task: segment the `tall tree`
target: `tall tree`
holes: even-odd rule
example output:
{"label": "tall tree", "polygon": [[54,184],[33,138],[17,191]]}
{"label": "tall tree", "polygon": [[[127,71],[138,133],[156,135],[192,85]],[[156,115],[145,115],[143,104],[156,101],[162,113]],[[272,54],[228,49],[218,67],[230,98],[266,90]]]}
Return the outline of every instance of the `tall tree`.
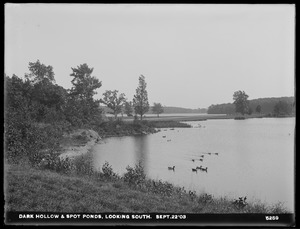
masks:
{"label": "tall tree", "polygon": [[122,108],[126,100],[124,92],[119,95],[118,94],[118,90],[108,90],[104,93],[103,94],[104,98],[99,101],[104,104],[108,107],[113,110],[115,117],[116,120],[118,114],[122,112]]}
{"label": "tall tree", "polygon": [[126,115],[128,116],[132,116],[133,110],[132,106],[132,102],[130,100],[129,102],[125,102],[125,105],[124,110]]}
{"label": "tall tree", "polygon": [[49,65],[47,66],[43,64],[42,65],[38,59],[36,62],[29,62],[29,67],[28,67],[30,72],[29,74],[25,74],[25,78],[29,79],[33,84],[35,84],[44,81],[48,81],[52,83],[55,83],[53,68],[53,67]]}
{"label": "tall tree", "polygon": [[71,89],[71,95],[73,95],[77,96],[82,99],[87,100],[93,99],[93,95],[97,94],[96,89],[100,88],[102,86],[102,82],[97,79],[96,77],[92,76],[93,68],[89,68],[87,64],[86,63],[81,65],[76,68],[71,68],[73,72],[69,75],[74,77],[71,82],[72,82],[73,86]]}
{"label": "tall tree", "polygon": [[81,123],[86,123],[95,120],[99,115],[101,111],[99,107],[99,100],[94,100],[93,96],[98,93],[95,91],[102,86],[102,82],[97,79],[96,77],[92,76],[93,68],[89,68],[87,64],[83,64],[75,68],[71,68],[73,72],[69,75],[74,77],[71,81],[73,85],[69,92],[67,118],[73,125],[81,121]]}
{"label": "tall tree", "polygon": [[139,78],[139,84],[133,99],[133,106],[136,114],[140,115],[142,121],[142,119],[144,114],[149,111],[148,93],[147,92],[146,88],[147,84],[143,75],[142,74]]}
{"label": "tall tree", "polygon": [[[29,62],[29,73],[25,74],[25,78],[24,89],[26,88],[26,96],[29,100],[29,105],[33,105],[36,111],[35,113],[35,117],[37,121],[46,121],[46,116],[49,122],[52,119],[53,122],[57,117],[52,116],[58,111],[62,111],[66,101],[67,91],[62,87],[55,84],[54,74],[52,66],[43,64],[38,60],[35,62]],[[61,113],[56,115],[62,117]],[[51,114],[52,118],[50,118]]]}
{"label": "tall tree", "polygon": [[157,117],[159,117],[159,113],[160,114],[164,112],[164,110],[161,104],[161,103],[154,103],[153,107],[152,108],[153,113],[157,114]]}
{"label": "tall tree", "polygon": [[235,93],[234,91],[233,98],[236,110],[237,113],[241,113],[243,115],[247,113],[248,113],[249,105],[248,97],[250,97],[243,91],[236,91]]}

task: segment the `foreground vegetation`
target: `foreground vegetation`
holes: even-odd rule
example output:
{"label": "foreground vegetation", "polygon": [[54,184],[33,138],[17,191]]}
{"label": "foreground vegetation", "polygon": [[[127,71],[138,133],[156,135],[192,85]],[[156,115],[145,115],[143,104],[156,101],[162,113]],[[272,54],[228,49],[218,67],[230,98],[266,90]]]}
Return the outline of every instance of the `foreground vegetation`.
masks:
{"label": "foreground vegetation", "polygon": [[101,172],[92,172],[82,161],[77,170],[71,170],[58,173],[50,170],[41,170],[28,165],[13,165],[5,166],[6,179],[5,180],[5,207],[6,211],[31,211],[54,212],[84,212],[88,213],[111,212],[121,212],[144,213],[156,212],[189,213],[268,213],[273,214],[286,213],[286,211],[280,204],[269,207],[262,203],[248,203],[230,199],[225,197],[221,198],[215,198],[207,194],[197,194],[179,187],[176,187],[169,183],[155,180],[150,180],[145,177],[142,167],[138,165],[135,168],[127,167],[127,172],[122,176],[115,174],[107,162],[104,166]]}

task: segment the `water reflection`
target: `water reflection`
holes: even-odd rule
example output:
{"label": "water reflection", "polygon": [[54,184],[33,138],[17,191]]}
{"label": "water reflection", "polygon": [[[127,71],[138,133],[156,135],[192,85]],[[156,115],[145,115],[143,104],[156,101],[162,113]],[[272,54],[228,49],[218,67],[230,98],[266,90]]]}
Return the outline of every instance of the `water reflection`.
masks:
{"label": "water reflection", "polygon": [[147,174],[148,170],[148,166],[147,159],[148,152],[149,153],[147,136],[143,135],[141,136],[137,136],[133,138],[134,140],[134,144],[135,158],[135,164],[139,164],[139,163],[143,166],[144,170]]}

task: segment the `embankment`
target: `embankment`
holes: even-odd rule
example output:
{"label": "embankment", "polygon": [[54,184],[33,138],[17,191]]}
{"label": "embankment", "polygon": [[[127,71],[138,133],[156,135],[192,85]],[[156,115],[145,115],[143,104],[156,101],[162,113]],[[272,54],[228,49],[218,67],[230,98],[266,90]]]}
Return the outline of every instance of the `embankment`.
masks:
{"label": "embankment", "polygon": [[79,129],[74,131],[69,134],[64,134],[62,142],[61,141],[62,152],[59,157],[62,159],[69,158],[74,158],[81,155],[86,154],[97,142],[101,140],[101,138],[99,134],[93,130],[81,129]]}
{"label": "embankment", "polygon": [[61,148],[61,153],[59,157],[63,159],[69,158],[72,159],[78,156],[85,154],[98,142],[103,138],[112,137],[144,135],[155,133],[160,131],[160,128],[186,128],[191,127],[185,123],[181,123],[173,120],[174,121],[145,121],[132,123],[128,123],[120,121],[109,122],[103,123],[101,127],[96,131],[88,129],[81,129],[73,130],[71,133],[62,135],[64,136],[60,143]]}
{"label": "embankment", "polygon": [[5,167],[6,178],[4,183],[5,191],[5,207],[6,211],[19,211],[30,212],[34,211],[43,212],[84,212],[88,213],[117,212],[148,213],[148,212],[173,213],[264,213],[274,214],[285,213],[285,211],[280,205],[268,206],[262,203],[248,203],[244,206],[234,202],[233,200],[225,197],[221,198],[215,198],[207,194],[196,195],[164,182],[158,181],[145,180],[138,184],[127,183],[124,179],[109,179],[98,174],[88,176],[79,174],[74,175],[59,173],[48,170],[43,170],[37,169],[24,165],[10,165]]}

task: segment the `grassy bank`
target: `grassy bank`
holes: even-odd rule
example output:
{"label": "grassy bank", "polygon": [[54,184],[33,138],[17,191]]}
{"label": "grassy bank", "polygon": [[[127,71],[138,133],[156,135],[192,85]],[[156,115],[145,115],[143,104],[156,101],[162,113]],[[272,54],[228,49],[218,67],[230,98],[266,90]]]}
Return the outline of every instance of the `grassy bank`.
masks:
{"label": "grassy bank", "polygon": [[231,199],[225,197],[221,198],[215,198],[207,194],[203,194],[199,195],[174,186],[166,182],[150,180],[144,177],[143,173],[138,166],[134,168],[128,167],[127,172],[122,176],[115,175],[108,165],[104,166],[101,172],[84,172],[66,173],[59,173],[48,170],[40,170],[27,165],[5,165],[5,209],[8,211],[27,211],[58,212],[85,212],[89,213],[116,212],[148,213],[152,212],[193,213],[266,213],[274,214],[286,213],[285,209],[280,205],[270,206],[260,203],[248,203],[244,205]]}
{"label": "grassy bank", "polygon": [[111,120],[107,122],[102,123],[94,129],[94,130],[98,132],[100,136],[104,137],[121,136],[139,135],[155,133],[159,131],[157,128],[186,128],[191,127],[190,125],[173,120],[165,121],[151,121],[145,120],[141,121],[137,120],[131,120],[131,122],[125,121],[124,122],[121,118],[116,120]]}

